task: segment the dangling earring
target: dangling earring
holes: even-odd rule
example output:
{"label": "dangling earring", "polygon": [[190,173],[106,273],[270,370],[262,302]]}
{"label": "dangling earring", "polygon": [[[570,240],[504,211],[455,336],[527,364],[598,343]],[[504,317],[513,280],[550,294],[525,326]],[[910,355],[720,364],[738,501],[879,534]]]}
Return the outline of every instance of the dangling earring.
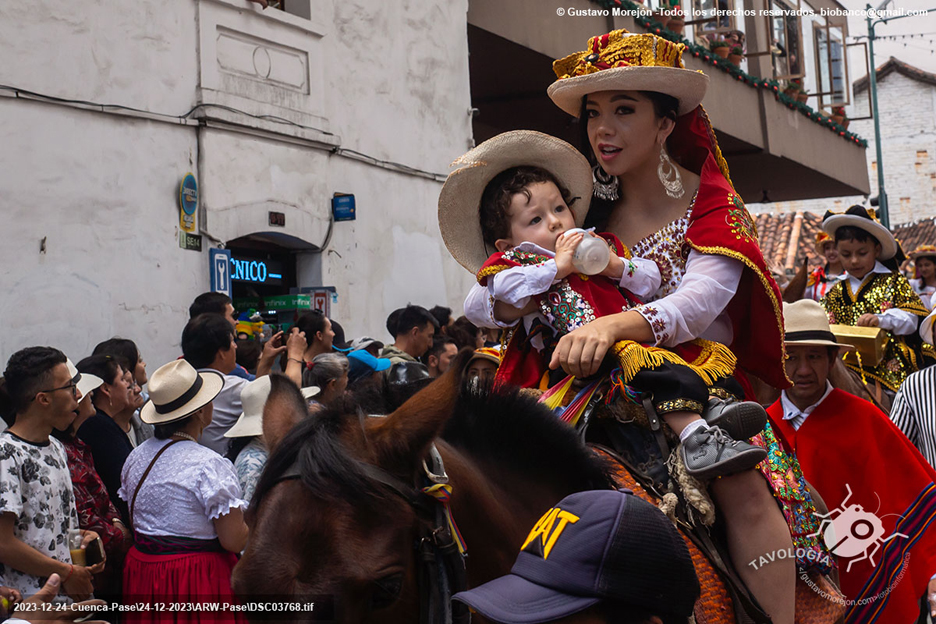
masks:
{"label": "dangling earring", "polygon": [[681,198],[685,193],[680,174],[677,168],[666,153],[665,149],[661,145],[660,156],[660,163],[657,170],[658,176],[664,188],[667,195],[672,198]]}
{"label": "dangling earring", "polygon": [[606,173],[599,165],[593,166],[593,179],[594,183],[593,192],[594,196],[607,201],[615,201],[619,199],[619,183],[617,177]]}

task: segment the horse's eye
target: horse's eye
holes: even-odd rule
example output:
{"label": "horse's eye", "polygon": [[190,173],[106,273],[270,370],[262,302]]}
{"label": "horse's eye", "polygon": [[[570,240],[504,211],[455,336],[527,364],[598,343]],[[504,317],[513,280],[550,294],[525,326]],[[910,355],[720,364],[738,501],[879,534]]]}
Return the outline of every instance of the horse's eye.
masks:
{"label": "horse's eye", "polygon": [[404,576],[400,573],[396,573],[374,581],[374,590],[372,596],[372,608],[377,609],[385,608],[389,606],[398,599],[402,586]]}

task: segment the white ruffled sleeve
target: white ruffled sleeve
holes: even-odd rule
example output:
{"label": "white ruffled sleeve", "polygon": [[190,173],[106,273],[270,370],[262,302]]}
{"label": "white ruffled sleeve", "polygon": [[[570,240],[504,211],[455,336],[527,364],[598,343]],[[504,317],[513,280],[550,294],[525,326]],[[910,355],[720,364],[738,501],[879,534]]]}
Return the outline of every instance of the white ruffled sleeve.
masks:
{"label": "white ruffled sleeve", "polygon": [[620,287],[626,289],[641,300],[645,300],[655,293],[660,289],[662,281],[661,273],[656,262],[648,259],[635,257],[628,259],[621,257],[624,268],[619,284]]}
{"label": "white ruffled sleeve", "polygon": [[733,339],[733,331],[731,323],[724,311],[737,292],[744,266],[739,260],[719,255],[702,253],[692,250],[688,258],[684,278],[673,293],[636,309],[649,323],[654,334],[656,344],[671,347],[700,337],[730,345]]}
{"label": "white ruffled sleeve", "polygon": [[477,327],[488,328],[507,328],[517,324],[519,320],[509,323],[501,322],[494,318],[494,306],[495,300],[486,287],[479,284],[475,283],[470,290],[466,298],[464,305],[464,313],[468,320]]}
{"label": "white ruffled sleeve", "polygon": [[917,331],[919,317],[909,312],[896,308],[891,308],[880,314],[875,315],[879,318],[879,328],[890,331],[895,335],[902,336],[911,335]]}
{"label": "white ruffled sleeve", "polygon": [[212,458],[203,465],[201,474],[196,485],[196,494],[204,508],[206,516],[211,520],[215,520],[221,516],[227,515],[232,509],[245,508],[249,505],[241,496],[241,488],[232,464],[224,458],[218,456]]}

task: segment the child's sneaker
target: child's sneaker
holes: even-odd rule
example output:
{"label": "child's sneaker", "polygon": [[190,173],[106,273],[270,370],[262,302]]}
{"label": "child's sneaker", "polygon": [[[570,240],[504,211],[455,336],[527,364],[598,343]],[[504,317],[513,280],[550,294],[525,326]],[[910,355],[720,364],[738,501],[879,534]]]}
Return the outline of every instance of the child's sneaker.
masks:
{"label": "child's sneaker", "polygon": [[699,427],[682,441],[680,452],[688,474],[698,479],[707,479],[734,474],[753,468],[767,457],[767,452],[762,448],[740,441],[734,440],[718,427]]}
{"label": "child's sneaker", "polygon": [[766,411],[760,404],[752,401],[741,402],[737,401],[729,402],[716,397],[711,397],[702,416],[708,425],[718,427],[735,440],[747,440],[761,432],[766,425],[768,418]]}

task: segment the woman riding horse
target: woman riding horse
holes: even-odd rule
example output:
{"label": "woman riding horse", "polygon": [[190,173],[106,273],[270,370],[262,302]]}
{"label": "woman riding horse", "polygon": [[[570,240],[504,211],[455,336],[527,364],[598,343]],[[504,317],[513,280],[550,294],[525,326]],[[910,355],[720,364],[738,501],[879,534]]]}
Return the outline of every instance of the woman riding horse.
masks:
{"label": "woman riding horse", "polygon": [[[637,256],[657,261],[664,283],[652,302],[632,310],[599,318],[560,339],[551,363],[580,378],[597,373],[612,344],[624,339],[671,347],[700,337],[729,345],[744,372],[737,376],[750,395],[750,385],[743,373],[753,374],[779,389],[790,385],[784,373],[780,293],[763,260],[752,219],[731,184],[727,167],[701,103],[708,85],[708,76],[682,68],[681,56],[684,46],[653,35],[617,31],[590,39],[586,50],[556,61],[553,67],[559,79],[548,88],[549,97],[563,110],[581,119],[587,154],[594,164],[595,192],[587,224],[616,235]],[[790,551],[792,530],[800,547],[806,526],[790,526],[758,471],[753,470],[714,481],[709,487],[725,520],[728,548],[738,574],[776,624],[794,623],[796,561],[788,559],[757,568],[745,564],[769,552]],[[502,315],[478,285],[466,300],[466,314],[476,324]],[[796,460],[788,457],[764,470],[769,480],[790,468],[804,487]],[[791,511],[802,504],[812,507],[807,493],[801,490],[783,502],[789,519],[804,516]],[[769,452],[780,452],[769,430],[764,435]],[[816,522],[809,513],[804,522]]]}

